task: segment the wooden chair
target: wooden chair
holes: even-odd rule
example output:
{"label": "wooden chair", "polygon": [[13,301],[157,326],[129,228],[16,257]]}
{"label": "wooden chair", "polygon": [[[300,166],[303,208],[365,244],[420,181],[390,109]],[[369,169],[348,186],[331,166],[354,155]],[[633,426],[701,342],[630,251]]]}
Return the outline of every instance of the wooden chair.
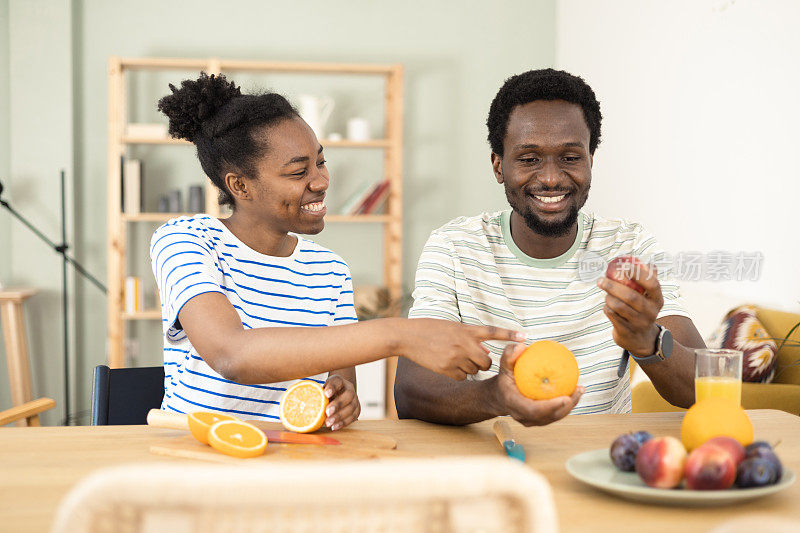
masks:
{"label": "wooden chair", "polygon": [[519,462],[503,457],[478,457],[401,459],[381,461],[335,462],[308,461],[266,462],[253,459],[243,460],[242,466],[152,463],[118,467],[97,472],[82,481],[62,500],[52,529],[53,533],[182,531],[211,531],[242,532],[261,531],[436,532],[459,531],[552,533],[559,529],[551,488],[543,476]]}
{"label": "wooden chair", "polygon": [[6,289],[0,291],[0,323],[2,324],[13,408],[0,411],[0,427],[15,422],[19,426],[40,426],[38,414],[55,407],[55,401],[49,398],[41,398],[34,400],[32,394],[32,387],[22,304],[27,299],[35,294],[35,289]]}
{"label": "wooden chair", "polygon": [[163,400],[165,375],[163,366],[151,367],[109,369],[107,365],[98,365],[94,371],[91,408],[91,425],[145,425],[147,421],[147,413],[152,409],[159,409]]}

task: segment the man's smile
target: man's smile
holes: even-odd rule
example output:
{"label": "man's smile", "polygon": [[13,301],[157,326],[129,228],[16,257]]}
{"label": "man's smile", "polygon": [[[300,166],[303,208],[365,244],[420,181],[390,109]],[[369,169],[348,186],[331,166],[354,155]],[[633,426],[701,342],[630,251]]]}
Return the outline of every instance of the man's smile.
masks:
{"label": "man's smile", "polygon": [[561,192],[555,193],[550,192],[546,193],[529,195],[537,209],[546,212],[557,212],[563,210],[568,206],[571,193],[567,192]]}

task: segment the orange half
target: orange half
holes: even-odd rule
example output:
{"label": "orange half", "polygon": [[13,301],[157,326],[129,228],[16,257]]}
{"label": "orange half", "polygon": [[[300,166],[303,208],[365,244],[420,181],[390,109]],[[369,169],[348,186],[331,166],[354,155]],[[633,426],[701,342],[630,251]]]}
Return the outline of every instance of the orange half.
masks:
{"label": "orange half", "polygon": [[208,433],[208,442],[214,449],[231,456],[242,458],[248,458],[262,455],[266,448],[268,441],[264,432],[251,424],[237,420],[223,420],[212,425]]}
{"label": "orange half", "polygon": [[301,381],[290,387],[283,395],[280,404],[280,419],[283,425],[287,430],[302,433],[314,432],[323,426],[326,418],[325,410],[328,404],[328,399],[324,393],[323,387],[312,381]]}
{"label": "orange half", "polygon": [[197,440],[205,444],[209,444],[208,439],[208,434],[211,426],[217,422],[225,420],[240,420],[234,416],[210,412],[195,412],[187,414],[190,432]]}

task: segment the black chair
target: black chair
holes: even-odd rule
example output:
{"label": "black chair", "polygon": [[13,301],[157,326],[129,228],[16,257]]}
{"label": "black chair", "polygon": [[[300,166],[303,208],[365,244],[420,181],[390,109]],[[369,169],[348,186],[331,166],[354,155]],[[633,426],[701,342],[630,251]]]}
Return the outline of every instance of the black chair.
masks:
{"label": "black chair", "polygon": [[160,408],[164,393],[164,382],[165,376],[163,366],[151,367],[111,369],[104,365],[98,365],[95,369],[93,378],[91,416],[91,425],[145,425],[149,410]]}

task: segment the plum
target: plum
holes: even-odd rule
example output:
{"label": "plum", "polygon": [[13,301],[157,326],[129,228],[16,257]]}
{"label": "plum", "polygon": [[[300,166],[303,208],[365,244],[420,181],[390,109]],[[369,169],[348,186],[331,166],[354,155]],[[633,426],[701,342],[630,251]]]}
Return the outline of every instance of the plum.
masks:
{"label": "plum", "polygon": [[641,445],[653,438],[653,435],[647,431],[642,430],[634,433],[633,434],[634,437],[639,443]]}
{"label": "plum", "polygon": [[636,457],[641,446],[640,442],[636,438],[633,434],[629,433],[618,436],[613,442],[610,448],[610,456],[612,461],[616,467],[623,471],[630,472],[634,471]]}
{"label": "plum", "polygon": [[742,488],[759,487],[775,484],[780,480],[780,475],[776,469],[775,463],[764,457],[751,457],[746,459],[739,465],[735,482],[737,486]]}
{"label": "plum", "polygon": [[770,452],[774,451],[773,450],[772,446],[768,443],[764,441],[756,441],[745,447],[745,453],[746,457],[749,457],[756,453],[759,450],[765,450]]}

